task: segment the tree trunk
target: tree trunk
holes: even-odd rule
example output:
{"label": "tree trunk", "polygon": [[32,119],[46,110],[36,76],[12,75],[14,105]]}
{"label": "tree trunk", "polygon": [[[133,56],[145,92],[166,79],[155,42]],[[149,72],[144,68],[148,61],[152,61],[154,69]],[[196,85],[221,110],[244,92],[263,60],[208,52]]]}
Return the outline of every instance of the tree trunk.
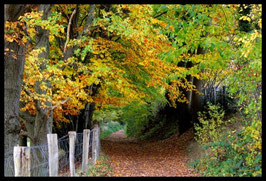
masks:
{"label": "tree trunk", "polygon": [[[43,109],[39,100],[35,100],[35,104],[37,111],[34,121],[34,122],[28,120],[24,120],[26,121],[26,126],[27,130],[31,136],[32,136],[33,140],[31,140],[31,145],[46,144],[47,142],[47,138],[46,134],[51,133],[52,131],[52,112],[50,108],[47,108]],[[45,30],[40,27],[36,27],[37,31],[36,42],[36,48],[44,47],[46,51],[44,51],[39,55],[40,61],[42,61],[40,68],[41,71],[45,69],[47,64],[49,63],[49,31]],[[47,20],[50,15],[51,5],[47,4],[43,4],[39,5],[38,11],[43,11],[42,21],[43,20]],[[42,82],[45,82],[48,88],[51,88],[51,85],[49,81],[43,79],[42,81],[36,81],[35,84],[35,91],[39,94],[46,94],[46,91],[42,90],[41,90],[40,86]],[[46,101],[48,102],[45,102],[46,105],[51,107],[52,106],[51,102]],[[31,127],[30,124],[34,124]]]}
{"label": "tree trunk", "polygon": [[[197,114],[200,110],[201,112],[201,105],[200,94],[198,94],[195,92],[193,92],[192,95],[192,107],[191,105],[192,121],[194,123],[198,123],[198,114]],[[198,91],[201,91],[202,80],[200,80],[194,77],[194,79],[193,83],[196,87]]]}
{"label": "tree trunk", "polygon": [[[45,102],[46,106],[51,108],[42,108],[39,100],[35,100],[35,104],[37,111],[34,122],[26,120],[26,126],[28,134],[31,135],[32,140],[31,141],[31,146],[34,146],[43,144],[47,144],[47,134],[52,132],[53,119],[51,107],[52,107],[52,103],[48,101]],[[43,71],[49,63],[49,31],[41,28],[42,27],[36,27],[37,32],[36,39],[36,48],[44,47],[46,49],[38,56],[41,62],[42,62],[40,66],[40,71]],[[50,15],[51,5],[49,4],[41,4],[38,8],[38,12],[43,11],[42,20],[47,20]],[[35,82],[35,89],[36,93],[41,94],[47,94],[47,91],[40,88],[40,85],[44,82],[48,88],[52,89],[50,82],[44,79],[43,80]],[[44,176],[47,174],[46,171],[47,164],[40,167],[32,170],[32,176]],[[39,162],[45,162],[41,148],[39,149],[35,149],[33,154],[32,152],[32,157],[35,156],[35,158],[39,160]],[[32,159],[32,166],[39,164],[38,161]]]}
{"label": "tree trunk", "polygon": [[[93,4],[91,5],[90,5],[88,18],[87,19],[86,24],[85,24],[83,29],[81,33],[78,35],[77,39],[81,39],[82,36],[90,31],[90,28],[92,24],[94,18],[94,14],[96,6],[97,5]],[[74,51],[79,47],[76,45],[77,46],[69,47],[64,54],[63,60],[65,61],[66,60],[74,55]],[[74,16],[74,21],[72,25],[72,28],[71,29],[73,33],[73,28],[76,27],[77,27],[78,8],[77,6],[77,12]]]}
{"label": "tree trunk", "polygon": [[84,115],[84,129],[91,129],[92,127],[92,123],[93,113],[95,109],[95,103],[88,103],[85,108]]}
{"label": "tree trunk", "polygon": [[[19,102],[23,75],[25,58],[25,53],[28,45],[22,46],[15,42],[9,42],[5,41],[4,48],[5,49],[13,50],[15,53],[7,52],[4,57],[4,136],[4,149],[5,153],[13,149],[18,143],[21,126],[19,122],[18,112],[19,110]],[[17,21],[18,17],[24,14],[27,6],[18,4],[5,4],[4,7],[4,15],[5,21],[13,22]],[[5,169],[5,176],[11,175],[11,173]]]}
{"label": "tree trunk", "polygon": [[84,116],[85,117],[84,122],[84,129],[87,129],[89,124],[90,124],[89,119],[89,117],[90,113],[89,115],[90,109],[90,103],[87,103],[85,107]]}
{"label": "tree trunk", "polygon": [[[202,106],[200,96],[201,95],[195,92],[193,92],[192,95],[192,104],[191,108],[193,109],[191,109],[192,115],[192,123],[195,124],[193,123],[197,123],[199,122],[198,119],[198,115],[197,113],[202,110]],[[202,90],[203,80],[200,80],[194,77],[193,82],[193,83],[196,87],[196,88],[200,93]],[[205,50],[203,48],[199,47],[197,51],[199,55],[200,54],[205,54]]]}

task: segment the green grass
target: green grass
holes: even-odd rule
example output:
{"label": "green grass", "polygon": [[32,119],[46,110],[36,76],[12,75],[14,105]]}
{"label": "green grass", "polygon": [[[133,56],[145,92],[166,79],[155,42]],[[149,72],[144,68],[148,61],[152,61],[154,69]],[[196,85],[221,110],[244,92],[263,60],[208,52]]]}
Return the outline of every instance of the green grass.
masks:
{"label": "green grass", "polygon": [[103,125],[108,127],[108,129],[102,131],[100,137],[102,139],[106,138],[107,137],[111,134],[115,132],[125,128],[125,126],[120,124],[116,122],[111,122],[113,121],[109,122],[108,122]]}

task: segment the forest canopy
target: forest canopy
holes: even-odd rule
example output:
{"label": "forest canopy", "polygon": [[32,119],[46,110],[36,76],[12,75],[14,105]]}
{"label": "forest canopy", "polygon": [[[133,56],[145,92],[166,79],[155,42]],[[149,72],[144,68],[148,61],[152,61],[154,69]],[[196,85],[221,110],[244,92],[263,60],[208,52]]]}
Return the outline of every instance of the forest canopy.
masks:
{"label": "forest canopy", "polygon": [[[128,133],[134,136],[141,136],[151,125],[155,127],[155,122],[149,121],[157,114],[159,109],[167,105],[178,110],[180,105],[187,105],[189,111],[193,111],[192,120],[197,119],[190,124],[199,123],[197,115],[198,110],[195,99],[199,100],[204,91],[209,85],[218,88],[225,85],[229,96],[235,100],[237,109],[244,118],[245,123],[242,135],[244,140],[251,145],[246,150],[249,165],[261,151],[261,115],[262,31],[262,6],[258,4],[245,5],[229,4],[187,4],[183,5],[157,4],[146,5],[124,4],[48,4],[46,5],[24,5],[18,17],[6,16],[4,30],[5,50],[5,77],[8,77],[8,62],[15,61],[24,61],[19,68],[24,71],[18,74],[22,77],[19,97],[18,122],[21,128],[15,135],[25,135],[31,139],[34,146],[46,142],[46,134],[55,130],[66,129],[67,125],[74,125],[81,116],[85,115],[84,127],[91,127],[96,123],[107,119],[122,120],[128,125]],[[12,118],[5,116],[5,124]],[[10,7],[5,13],[11,13]],[[18,51],[14,47],[23,48]],[[235,150],[241,149],[236,146]]]}

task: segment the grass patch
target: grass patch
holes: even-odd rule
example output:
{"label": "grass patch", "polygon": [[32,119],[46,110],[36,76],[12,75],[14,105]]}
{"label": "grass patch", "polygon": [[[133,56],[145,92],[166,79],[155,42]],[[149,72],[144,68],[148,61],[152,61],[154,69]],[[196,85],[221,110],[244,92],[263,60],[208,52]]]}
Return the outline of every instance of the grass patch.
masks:
{"label": "grass patch", "polygon": [[104,127],[105,129],[101,131],[101,133],[100,138],[103,139],[107,137],[111,134],[122,129],[125,129],[125,126],[120,124],[117,122],[109,121],[111,122],[104,123],[100,126],[103,128]]}

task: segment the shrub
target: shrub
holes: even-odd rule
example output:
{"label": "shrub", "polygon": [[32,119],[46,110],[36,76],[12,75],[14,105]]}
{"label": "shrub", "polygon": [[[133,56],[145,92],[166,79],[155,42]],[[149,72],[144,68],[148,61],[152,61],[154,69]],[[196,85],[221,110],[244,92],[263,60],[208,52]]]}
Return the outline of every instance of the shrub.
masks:
{"label": "shrub", "polygon": [[238,119],[232,119],[225,123],[229,124],[224,124],[222,120],[223,118],[223,111],[218,109],[220,107],[209,104],[208,117],[206,112],[199,114],[199,118],[201,125],[200,127],[199,124],[195,125],[196,131],[196,139],[200,144],[205,151],[205,156],[199,159],[197,159],[190,165],[197,169],[205,176],[261,176],[261,143],[258,141],[260,137],[260,130],[254,129],[262,126],[260,125],[255,125],[261,123],[254,121],[249,126],[245,125],[238,125],[236,129],[232,126],[240,122],[245,118],[241,117]]}
{"label": "shrub", "polygon": [[209,142],[213,142],[219,140],[221,128],[222,128],[221,125],[223,124],[224,112],[220,107],[221,106],[211,104],[209,101],[207,104],[208,105],[207,112],[205,111],[201,112],[203,113],[199,112],[198,113],[199,124],[195,124],[196,135],[196,139],[200,144],[204,145]]}

